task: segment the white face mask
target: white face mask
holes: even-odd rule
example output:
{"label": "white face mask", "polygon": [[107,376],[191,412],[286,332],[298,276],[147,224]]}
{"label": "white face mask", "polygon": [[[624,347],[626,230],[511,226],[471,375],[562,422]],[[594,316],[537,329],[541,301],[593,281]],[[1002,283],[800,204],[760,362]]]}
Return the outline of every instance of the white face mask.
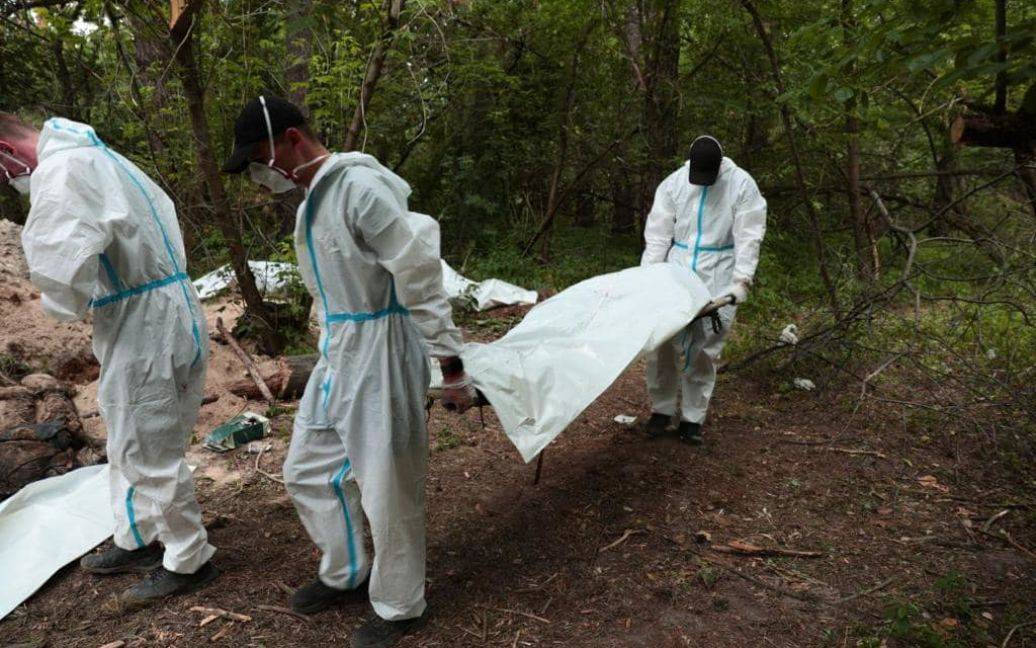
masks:
{"label": "white face mask", "polygon": [[29,196],[30,192],[30,175],[22,175],[10,179],[8,184],[22,195]]}
{"label": "white face mask", "polygon": [[257,183],[265,187],[275,194],[285,193],[296,188],[296,184],[285,176],[277,167],[263,165],[259,163],[253,162],[249,164],[248,171],[250,179]]}
{"label": "white face mask", "polygon": [[30,176],[32,169],[22,160],[10,154],[0,151],[0,155],[24,167],[24,171],[16,175],[11,175],[9,171],[4,167],[0,167],[9,185],[23,195],[29,195],[30,189]]}

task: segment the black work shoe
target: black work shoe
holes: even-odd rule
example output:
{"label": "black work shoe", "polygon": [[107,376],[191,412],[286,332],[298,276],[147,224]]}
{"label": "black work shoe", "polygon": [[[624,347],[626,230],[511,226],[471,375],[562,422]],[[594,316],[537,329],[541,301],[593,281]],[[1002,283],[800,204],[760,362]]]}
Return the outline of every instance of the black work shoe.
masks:
{"label": "black work shoe", "polygon": [[692,445],[697,445],[699,446],[703,444],[703,437],[700,423],[695,423],[684,421],[680,421],[678,428],[678,435],[681,440]]}
{"label": "black work shoe", "polygon": [[339,589],[328,586],[318,579],[300,588],[291,596],[290,603],[292,610],[301,614],[313,614],[324,610],[340,602],[350,602],[365,598],[367,593],[367,580],[354,589]]}
{"label": "black work shoe", "polygon": [[137,550],[127,550],[115,546],[105,551],[84,556],[80,561],[80,565],[85,571],[95,574],[113,574],[133,572],[147,572],[154,569],[162,564],[163,552],[162,546],[157,543]]}
{"label": "black work shoe", "polygon": [[119,602],[129,608],[142,607],[162,598],[190,593],[201,588],[218,577],[219,572],[210,561],[203,564],[194,574],[182,574],[170,571],[160,566],[153,570],[139,582],[122,593],[119,597]]}
{"label": "black work shoe", "polygon": [[664,434],[671,420],[670,416],[658,413],[652,413],[646,425],[647,434],[649,438],[659,438]]}
{"label": "black work shoe", "polygon": [[350,640],[350,648],[388,648],[394,645],[409,632],[419,627],[424,620],[424,616],[416,618],[397,621],[387,621],[375,616],[366,621],[352,633]]}

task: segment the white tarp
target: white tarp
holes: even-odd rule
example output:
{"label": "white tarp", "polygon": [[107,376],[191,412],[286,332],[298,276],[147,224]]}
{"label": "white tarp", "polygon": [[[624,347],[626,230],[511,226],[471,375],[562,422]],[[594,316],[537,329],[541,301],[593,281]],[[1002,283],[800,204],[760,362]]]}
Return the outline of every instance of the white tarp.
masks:
{"label": "white tarp", "polygon": [[538,293],[506,282],[498,279],[489,279],[479,282],[472,281],[457,272],[444,261],[441,261],[443,276],[443,286],[448,298],[455,302],[474,302],[476,309],[481,311],[500,306],[515,305],[535,305],[538,300]]}
{"label": "white tarp", "polygon": [[[265,296],[272,297],[284,295],[292,284],[301,285],[301,280],[297,266],[287,262],[265,261],[249,261],[249,266],[255,277],[258,291]],[[214,297],[231,285],[235,279],[231,265],[225,265],[193,281],[200,299],[204,300]]]}
{"label": "white tarp", "polygon": [[109,500],[109,478],[107,464],[77,469],[66,474],[31,483],[0,504],[0,620],[30,596],[63,566],[85,554],[112,535],[115,525]]}
{"label": "white tarp", "polygon": [[[443,284],[448,298],[456,304],[473,304],[478,311],[509,305],[532,305],[538,302],[537,291],[530,290],[496,279],[490,279],[479,282],[472,281],[458,273],[442,260]],[[292,284],[300,281],[297,265],[285,262],[263,261],[249,261],[249,265],[256,278],[257,288],[265,297],[283,296]],[[211,299],[230,287],[235,279],[230,265],[225,265],[193,281],[201,300]]]}
{"label": "white tarp", "polygon": [[467,371],[494,408],[505,431],[526,462],[534,458],[635,361],[681,332],[710,301],[708,290],[694,274],[674,264],[655,264],[591,278],[575,285],[534,307],[525,318],[502,338],[489,344],[467,344],[462,355]]}

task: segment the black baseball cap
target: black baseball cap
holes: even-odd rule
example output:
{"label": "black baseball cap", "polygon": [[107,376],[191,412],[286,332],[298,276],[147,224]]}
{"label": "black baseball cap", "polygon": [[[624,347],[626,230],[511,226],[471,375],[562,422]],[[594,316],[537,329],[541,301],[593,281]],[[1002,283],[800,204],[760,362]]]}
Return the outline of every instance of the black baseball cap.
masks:
{"label": "black baseball cap", "polygon": [[708,135],[702,135],[695,139],[691,145],[689,155],[689,180],[691,184],[709,186],[714,184],[718,176],[723,157],[722,147],[716,139]]}
{"label": "black baseball cap", "polygon": [[[243,108],[236,119],[234,129],[234,150],[222,167],[222,172],[234,174],[243,172],[250,162],[256,144],[268,141],[270,130],[275,138],[289,128],[306,125],[306,120],[299,108],[287,100],[271,95],[263,95],[248,102]],[[271,123],[269,132],[263,107],[264,102]]]}

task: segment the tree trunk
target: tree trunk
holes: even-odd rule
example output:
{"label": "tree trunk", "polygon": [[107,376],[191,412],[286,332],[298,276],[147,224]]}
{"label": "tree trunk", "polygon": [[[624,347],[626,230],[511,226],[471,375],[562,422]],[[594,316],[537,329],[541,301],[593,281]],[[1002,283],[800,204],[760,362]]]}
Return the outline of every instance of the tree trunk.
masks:
{"label": "tree trunk", "polygon": [[569,134],[571,115],[575,101],[575,84],[580,56],[596,23],[592,20],[586,24],[579,42],[573,53],[568,71],[566,91],[562,103],[558,134],[558,151],[549,186],[547,204],[544,217],[536,232],[523,251],[523,256],[529,255],[537,242],[541,243],[539,258],[542,263],[548,262],[550,255],[550,235],[557,212],[563,200],[560,184],[568,154]]}
{"label": "tree trunk", "polygon": [[[1007,46],[1005,41],[1007,24],[1006,13],[1006,0],[996,0],[995,15],[995,27],[997,50],[997,63],[1004,64],[1007,60]],[[1006,112],[1007,100],[1007,84],[1006,71],[1002,69],[996,74],[995,83],[995,92],[994,111],[1001,114]]]}
{"label": "tree trunk", "polygon": [[595,202],[592,194],[588,191],[580,191],[577,197],[576,203],[575,224],[577,227],[586,228],[592,227],[595,223]]}
{"label": "tree trunk", "polygon": [[567,161],[571,117],[575,101],[575,88],[580,56],[595,25],[595,21],[590,20],[585,26],[578,44],[571,58],[567,76],[567,85],[563,101],[558,136],[558,153],[550,185],[545,219],[546,223],[546,228],[541,238],[540,261],[546,264],[550,259],[550,251],[551,235],[556,213],[559,207],[559,193],[561,177]]}
{"label": "tree trunk", "polygon": [[636,230],[636,207],[633,202],[634,198],[632,188],[628,174],[628,170],[621,166],[616,165],[612,170],[610,175],[611,195],[613,207],[613,214],[611,228],[612,234],[628,234]]}
{"label": "tree trunk", "polygon": [[677,83],[680,53],[679,30],[679,0],[654,0],[655,13],[651,17],[656,28],[652,42],[654,46],[647,54],[646,77],[647,91],[644,97],[644,122],[649,148],[649,159],[647,171],[648,185],[653,189],[662,181],[677,157],[676,125],[677,111]]}
{"label": "tree trunk", "polygon": [[[780,112],[784,130],[792,156],[794,170],[798,187],[810,218],[811,230],[820,275],[826,289],[833,312],[840,318],[840,307],[838,302],[836,289],[828,271],[819,213],[813,203],[807,185],[789,108],[785,101],[779,101]],[[761,17],[752,0],[741,0],[742,5],[751,16],[758,36],[762,42],[770,63],[771,71],[778,97],[786,94],[778,60],[770,38]]]}
{"label": "tree trunk", "polygon": [[[864,281],[870,282],[878,278],[879,268],[875,241],[867,216],[862,206],[860,180],[860,126],[857,111],[857,99],[854,94],[845,104],[845,129],[847,137],[846,168],[850,214],[850,224],[852,229],[857,259],[857,275]],[[853,35],[856,25],[852,12],[852,0],[842,0],[842,11],[843,45],[848,49],[852,48],[854,39]],[[848,75],[851,81],[856,82],[856,66],[852,65]]]}
{"label": "tree trunk", "polygon": [[387,18],[384,30],[376,45],[362,82],[357,105],[343,144],[343,151],[351,151],[356,149],[359,136],[365,128],[367,111],[372,97],[382,73],[385,60],[395,38],[405,0],[386,0]]}
{"label": "tree trunk", "polygon": [[284,73],[289,99],[300,108],[305,105],[307,82],[309,78],[308,69],[308,62],[311,52],[311,43],[312,33],[305,22],[309,14],[309,3],[304,0],[288,0],[285,10],[286,15],[285,44],[287,59]]}
{"label": "tree trunk", "polygon": [[875,242],[868,217],[862,206],[860,179],[860,164],[859,121],[855,114],[856,107],[854,99],[846,103],[847,163],[847,178],[850,213],[850,223],[852,228],[857,259],[857,275],[865,281],[872,281],[878,277],[879,268]]}
{"label": "tree trunk", "polygon": [[247,262],[247,253],[242,243],[240,230],[232,218],[216,159],[211,146],[207,118],[204,107],[204,92],[193,53],[194,33],[192,29],[184,43],[175,43],[177,68],[188,106],[196,159],[202,180],[212,203],[214,219],[222,234],[230,254],[232,267],[247,308],[255,321],[264,324],[259,326],[260,341],[266,353],[277,353],[282,345],[261,295],[257,289],[254,276]]}

